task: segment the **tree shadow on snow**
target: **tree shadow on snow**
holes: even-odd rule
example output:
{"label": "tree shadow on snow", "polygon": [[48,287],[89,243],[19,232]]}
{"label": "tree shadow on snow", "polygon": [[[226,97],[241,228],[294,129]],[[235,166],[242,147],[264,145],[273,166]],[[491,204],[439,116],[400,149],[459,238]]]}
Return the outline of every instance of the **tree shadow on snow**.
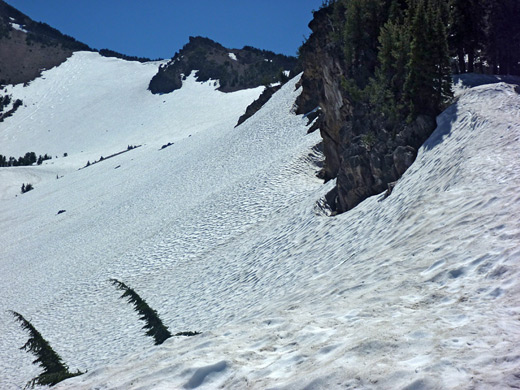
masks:
{"label": "tree shadow on snow", "polygon": [[423,145],[423,147],[426,151],[434,149],[438,145],[442,143],[450,134],[453,126],[457,119],[458,105],[455,103],[450,106],[442,113],[437,117],[437,127],[431,135],[425,142]]}
{"label": "tree shadow on snow", "polygon": [[460,85],[461,87],[470,88],[479,86],[483,85],[492,84],[503,82],[510,84],[516,85],[520,85],[520,77],[516,76],[502,75],[489,75],[483,74],[469,73],[467,74],[455,75],[453,78],[454,85]]}
{"label": "tree shadow on snow", "polygon": [[[424,149],[428,151],[433,149],[444,141],[450,135],[453,124],[456,122],[458,115],[458,104],[455,102],[437,117],[437,128],[423,145]],[[520,77],[516,76],[510,76],[490,75],[470,73],[468,74],[455,75],[453,78],[453,85],[459,88],[471,88],[483,85],[494,84],[503,82],[518,86],[518,90],[520,91]]]}

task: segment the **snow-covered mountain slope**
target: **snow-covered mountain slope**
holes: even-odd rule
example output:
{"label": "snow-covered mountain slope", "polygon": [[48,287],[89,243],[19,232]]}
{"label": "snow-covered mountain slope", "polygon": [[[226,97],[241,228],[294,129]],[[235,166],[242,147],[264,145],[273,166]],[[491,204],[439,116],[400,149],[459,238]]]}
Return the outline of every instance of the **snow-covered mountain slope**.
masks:
{"label": "snow-covered mountain slope", "polygon": [[[108,278],[117,277],[136,289],[158,310],[172,329],[210,330],[236,313],[236,307],[210,316],[209,302],[220,302],[219,291],[223,288],[215,282],[214,290],[199,285],[211,282],[201,269],[196,272],[186,267],[210,261],[209,252],[266,223],[274,210],[283,209],[302,196],[299,191],[310,183],[320,186],[307,164],[304,173],[298,161],[318,142],[317,136],[306,137],[305,119],[290,114],[296,93],[293,82],[255,122],[234,129],[237,119],[261,92],[263,88],[227,94],[216,91],[213,83],[198,84],[190,77],[183,88],[169,95],[155,96],[146,91],[147,81],[155,69],[150,66],[103,58],[91,53],[80,53],[26,88],[15,87],[12,93],[27,104],[1,126],[3,155],[17,155],[28,149],[59,156],[41,166],[0,169],[3,199],[0,205],[1,247],[0,282],[3,298],[0,304],[1,337],[0,388],[18,387],[39,370],[31,365],[32,357],[18,349],[26,336],[5,310],[18,310],[34,323],[72,368],[88,369],[149,345],[133,312],[108,282]],[[128,144],[144,146],[78,171],[86,162],[127,148]],[[53,116],[63,121],[53,127],[58,135],[45,140]],[[17,196],[22,182],[34,184],[36,190]],[[63,332],[72,336],[75,341],[62,344]],[[69,96],[58,105],[50,104],[61,95]],[[45,100],[41,96],[52,91],[56,95]],[[107,122],[116,134],[106,133]],[[104,85],[89,88],[101,79]],[[75,86],[61,85],[74,79]],[[167,141],[174,144],[160,151]],[[241,285],[240,277],[233,283]]]}
{"label": "snow-covered mountain slope", "polygon": [[77,52],[61,66],[46,72],[27,87],[22,85],[8,86],[5,92],[23,100],[24,107],[19,108],[15,115],[1,124],[0,138],[1,154],[17,157],[31,151],[59,158],[68,153],[67,163],[53,164],[60,167],[81,167],[90,161],[125,150],[128,145],[139,145],[145,143],[154,147],[170,142],[176,142],[210,128],[216,129],[244,113],[246,106],[262,92],[262,87],[231,94],[216,93],[214,82],[194,83],[194,77],[187,78],[188,87],[175,93],[160,96],[151,94],[147,89],[149,81],[157,71],[159,63],[148,63],[128,62],[112,58],[101,57],[97,53]]}
{"label": "snow-covered mountain slope", "polygon": [[[253,117],[234,130],[235,118],[262,90],[223,95],[210,83],[199,84],[190,79],[173,95],[151,96],[141,89],[153,66],[98,58],[91,54],[79,54],[25,89],[12,92],[28,105],[0,126],[3,153],[15,155],[32,150],[30,141],[43,137],[41,153],[68,154],[42,166],[0,169],[2,198],[0,204],[1,251],[0,266],[0,388],[17,388],[39,372],[29,355],[19,349],[27,337],[5,310],[18,310],[35,325],[72,368],[90,372],[57,385],[56,389],[127,389],[300,388],[433,389],[504,388],[520,386],[520,308],[518,304],[520,247],[520,168],[520,97],[510,84],[501,83],[464,89],[457,103],[439,117],[439,128],[422,148],[417,159],[386,200],[382,194],[368,199],[350,212],[328,218],[315,203],[333,184],[324,185],[314,177],[318,134],[306,135],[305,119],[292,113],[296,79],[288,83]],[[107,280],[113,276],[132,286],[157,311],[172,331],[198,330],[204,333],[195,337],[170,339],[157,348],[143,334],[137,315]],[[86,162],[126,148],[128,143],[144,146],[78,171]],[[43,104],[39,90],[70,97],[62,101],[69,109]],[[91,74],[107,67],[104,87],[88,91]],[[36,185],[33,191],[15,197],[14,191],[31,178]],[[51,125],[64,116],[68,117],[52,127],[57,135],[33,125],[39,121]],[[118,94],[111,90],[116,82],[126,87]],[[85,89],[60,84],[72,80]],[[96,110],[82,108],[89,100]],[[159,150],[169,140],[173,146]],[[78,67],[84,70],[67,78]]]}

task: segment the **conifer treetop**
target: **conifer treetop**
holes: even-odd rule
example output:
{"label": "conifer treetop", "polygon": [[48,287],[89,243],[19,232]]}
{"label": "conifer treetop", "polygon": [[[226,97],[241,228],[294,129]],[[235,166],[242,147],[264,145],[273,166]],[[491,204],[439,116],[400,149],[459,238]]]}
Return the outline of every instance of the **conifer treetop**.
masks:
{"label": "conifer treetop", "polygon": [[28,340],[20,349],[25,350],[33,354],[37,357],[32,364],[37,364],[43,368],[43,372],[39,375],[28,382],[25,388],[31,388],[37,385],[47,386],[52,386],[68,378],[83,374],[79,371],[73,373],[69,372],[67,365],[63,363],[61,357],[55,352],[47,341],[43,337],[33,325],[20,314],[14,311],[9,311],[21,325],[23,329],[28,331],[30,336]]}
{"label": "conifer treetop", "polygon": [[14,311],[10,311],[16,319],[16,320],[20,322],[23,329],[28,331],[30,335],[28,340],[20,349],[30,352],[37,356],[37,359],[33,361],[34,364],[38,364],[44,369],[44,373],[51,373],[63,371],[67,371],[68,367],[63,362],[61,358],[52,348],[49,344],[42,336],[35,327],[20,314]]}
{"label": "conifer treetop", "polygon": [[167,327],[162,322],[159,317],[157,312],[150,307],[135,291],[124,283],[116,279],[110,279],[110,282],[120,290],[124,291],[121,298],[127,298],[129,303],[133,304],[135,309],[139,314],[141,320],[145,321],[143,328],[147,330],[146,334],[149,336],[154,338],[156,345],[162,344],[164,341],[172,336]]}

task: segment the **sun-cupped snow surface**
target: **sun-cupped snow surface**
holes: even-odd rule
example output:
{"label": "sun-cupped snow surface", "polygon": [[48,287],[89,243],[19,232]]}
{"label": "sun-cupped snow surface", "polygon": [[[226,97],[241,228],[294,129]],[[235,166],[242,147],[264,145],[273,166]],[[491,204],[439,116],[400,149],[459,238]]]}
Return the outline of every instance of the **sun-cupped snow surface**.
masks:
{"label": "sun-cupped snow surface", "polygon": [[[291,112],[297,92],[294,79],[281,89],[263,109],[235,130],[231,119],[203,128],[201,119],[191,137],[181,132],[180,140],[164,150],[158,150],[167,133],[154,145],[152,128],[143,129],[144,146],[78,171],[69,168],[64,157],[41,167],[25,167],[10,173],[10,182],[37,174],[41,181],[32,192],[0,201],[0,226],[2,230],[1,290],[0,387],[17,388],[39,372],[25,352],[18,350],[27,336],[4,310],[13,309],[28,317],[72,368],[90,372],[57,385],[56,389],[338,389],[485,389],[519,387],[520,347],[519,267],[520,255],[520,168],[520,97],[511,84],[500,83],[463,89],[457,102],[438,118],[438,127],[389,197],[374,196],[347,213],[329,219],[315,204],[334,184],[321,184],[314,176],[318,134],[306,135],[305,120]],[[136,289],[158,313],[172,331],[199,330],[203,334],[189,338],[173,338],[156,347],[144,335],[136,315],[107,281],[114,276]],[[224,111],[225,98],[208,83],[202,85],[189,80],[177,94],[199,91],[215,97],[214,104]],[[89,145],[97,151],[104,145],[94,138]],[[50,179],[54,166],[64,177]],[[173,94],[170,111],[176,114]]]}
{"label": "sun-cupped snow surface", "polygon": [[[226,94],[216,91],[214,82],[198,83],[190,76],[182,88],[170,95],[154,96],[145,90],[157,66],[107,59],[88,53],[78,53],[61,66],[47,72],[25,89],[20,86],[12,88],[13,97],[24,99],[25,105],[1,126],[3,154],[16,156],[33,149],[39,154],[49,149],[54,158],[38,167],[0,168],[1,182],[0,225],[6,232],[1,236],[0,285],[3,298],[0,302],[0,385],[1,389],[18,388],[40,371],[30,363],[35,359],[19,349],[27,336],[6,310],[19,311],[40,330],[72,369],[87,370],[150,345],[135,314],[107,281],[114,276],[133,287],[158,311],[172,330],[210,330],[241,314],[238,309],[246,300],[228,307],[221,300],[246,287],[239,272],[233,284],[219,285],[220,263],[210,252],[229,245],[259,226],[269,224],[272,213],[286,209],[320,185],[310,165],[312,148],[319,140],[317,135],[306,136],[306,120],[291,113],[296,95],[294,80],[254,119],[235,130],[236,120],[264,88]],[[126,149],[129,144],[142,146],[79,170],[88,161]],[[51,115],[58,108],[61,112],[53,128],[56,135],[47,137],[47,126],[53,125]],[[35,190],[19,195],[21,183],[34,183]],[[56,106],[53,102],[62,94],[69,97]],[[262,295],[251,295],[250,302],[261,300]],[[116,134],[105,133],[106,122]],[[95,108],[95,112],[85,109],[85,104]],[[62,342],[66,332],[71,341]],[[74,85],[61,85],[72,80]]]}

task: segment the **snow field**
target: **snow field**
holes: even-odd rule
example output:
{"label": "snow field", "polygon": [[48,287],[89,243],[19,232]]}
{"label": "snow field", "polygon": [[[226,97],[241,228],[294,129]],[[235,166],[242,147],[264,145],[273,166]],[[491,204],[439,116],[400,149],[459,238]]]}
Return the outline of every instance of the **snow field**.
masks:
{"label": "snow field", "polygon": [[[72,369],[90,370],[87,374],[61,383],[56,389],[294,389],[345,388],[368,389],[492,389],[518,386],[519,341],[519,204],[520,98],[511,85],[502,83],[461,90],[458,102],[438,118],[438,128],[388,199],[376,195],[349,212],[334,218],[324,217],[315,204],[334,184],[323,185],[314,175],[318,133],[306,135],[305,119],[292,114],[296,79],[286,85],[259,113],[234,130],[236,119],[261,90],[222,95],[210,83],[198,84],[190,77],[181,90],[165,96],[149,96],[143,91],[152,66],[99,58],[82,52],[16,94],[28,106],[0,126],[0,140],[7,154],[22,154],[31,149],[31,139],[42,139],[42,153],[70,154],[41,166],[12,170],[0,169],[0,226],[2,230],[0,329],[0,388],[15,389],[39,372],[29,355],[19,349],[27,336],[4,310],[15,309],[31,320]],[[204,333],[196,337],[170,339],[157,348],[143,333],[136,314],[107,280],[112,276],[122,280],[141,294],[173,331],[198,330]],[[86,157],[121,150],[121,144],[144,144],[139,148],[77,172]],[[30,174],[41,178],[35,190],[21,196],[9,196]],[[47,90],[70,97],[51,109],[40,95]],[[57,109],[64,120],[54,127],[56,136],[44,133],[54,120],[33,127]],[[88,90],[94,80],[104,80],[104,88]],[[83,102],[91,100],[97,109],[83,111]],[[76,83],[60,90],[62,81],[72,79]],[[114,130],[104,133],[107,115]],[[171,140],[175,144],[159,152],[160,146]],[[80,111],[88,122],[76,120]],[[56,181],[53,169],[64,176]]]}
{"label": "snow field", "polygon": [[[274,122],[257,125],[264,132],[260,135],[255,132],[256,128],[233,129],[237,119],[261,89],[228,95],[216,91],[210,83],[200,84],[188,79],[180,98],[191,99],[191,113],[197,126],[187,123],[190,133],[183,133],[175,127],[161,136],[166,140],[176,136],[181,140],[163,150],[159,150],[162,142],[147,145],[79,171],[61,167],[72,155],[41,167],[26,168],[38,173],[41,168],[64,169],[63,178],[50,180],[36,190],[5,202],[1,214],[5,216],[5,226],[11,226],[11,233],[3,237],[6,257],[15,259],[2,265],[8,304],[27,310],[29,305],[43,315],[50,326],[38,325],[54,346],[53,334],[61,338],[53,328],[56,322],[66,321],[61,329],[75,334],[80,341],[71,345],[70,356],[82,355],[86,365],[98,364],[120,350],[124,354],[150,343],[144,338],[131,310],[107,282],[109,277],[136,277],[134,271],[141,270],[143,284],[163,269],[178,273],[172,262],[186,261],[205,252],[210,245],[229,240],[265,218],[270,211],[269,203],[281,197],[268,189],[282,184],[285,176],[293,176],[299,165],[290,171],[277,165],[281,158],[290,161],[300,158],[300,148],[308,149],[319,140],[315,137],[284,138],[287,133],[305,134],[304,120],[291,115],[286,123]],[[291,99],[277,97],[272,104],[277,109],[262,116],[286,115],[293,109]],[[104,306],[101,296],[108,292],[110,303],[124,311],[111,318],[103,318],[114,309]],[[23,337],[7,314],[2,318],[8,328]],[[21,383],[19,368],[11,367],[13,383]],[[105,349],[93,351],[91,342],[98,338]],[[106,146],[96,139],[92,139],[89,147],[102,149]],[[105,334],[105,327],[117,328],[116,335]],[[192,321],[186,327],[203,327],[204,323]],[[319,186],[310,171],[303,175]],[[184,289],[182,282],[169,288],[176,291]],[[25,273],[19,274],[20,263],[25,265]],[[67,353],[56,347],[68,363]],[[8,340],[14,348],[17,344],[14,337]],[[116,108],[106,105],[110,113],[117,112]],[[301,178],[290,178],[292,183],[302,182]],[[213,99],[211,108],[205,109],[209,99]],[[295,96],[294,82],[289,93]],[[156,136],[155,129],[150,128],[151,137]],[[61,209],[67,210],[65,214],[55,215]],[[128,140],[124,139],[116,143],[126,145]],[[78,301],[70,302],[70,298],[77,295]],[[134,254],[144,248],[145,254]],[[172,109],[174,117],[177,111],[175,105]],[[129,322],[123,320],[130,313]],[[180,328],[184,323],[176,319]],[[14,141],[12,150],[19,146]],[[237,137],[240,131],[245,137]],[[33,299],[36,291],[39,299]]]}
{"label": "snow field", "polygon": [[[316,216],[312,211],[316,192],[284,213],[277,213],[272,222],[240,240],[249,243],[235,253],[228,247],[219,250],[235,261],[232,268],[244,264],[244,280],[249,290],[242,305],[238,302],[231,304],[241,310],[242,317],[193,339],[169,340],[154,352],[133,355],[123,362],[104,367],[102,372],[74,379],[58,388],[211,388],[363,388],[378,389],[505,388],[517,386],[519,319],[518,292],[519,230],[517,224],[519,213],[517,189],[520,179],[515,168],[520,128],[517,115],[520,99],[509,84],[476,87],[464,93],[456,105],[439,117],[439,128],[422,149],[415,164],[405,175],[389,198],[373,197],[352,211],[333,219]],[[246,303],[257,291],[270,296],[251,305]],[[223,263],[219,277],[226,284],[226,268]]]}

